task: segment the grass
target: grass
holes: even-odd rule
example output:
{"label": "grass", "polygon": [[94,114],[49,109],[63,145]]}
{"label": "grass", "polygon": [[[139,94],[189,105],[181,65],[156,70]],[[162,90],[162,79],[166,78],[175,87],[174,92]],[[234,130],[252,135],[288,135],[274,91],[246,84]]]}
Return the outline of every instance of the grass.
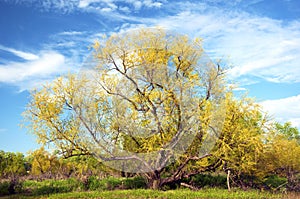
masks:
{"label": "grass", "polygon": [[72,192],[55,194],[36,196],[17,195],[2,197],[2,199],[11,199],[22,198],[26,199],[33,198],[48,198],[52,199],[61,198],[80,198],[117,199],[121,198],[136,199],[149,199],[153,198],[164,199],[185,199],[189,198],[194,199],[207,199],[212,198],[217,199],[222,198],[231,199],[244,199],[253,198],[257,199],[282,198],[286,198],[293,199],[300,198],[300,195],[291,193],[286,195],[287,194],[275,194],[268,192],[261,192],[256,190],[244,191],[239,189],[229,192],[225,189],[208,188],[197,191],[192,191],[185,189],[171,190],[167,191],[147,190],[143,189],[131,190],[125,190],[103,191],[79,192]]}
{"label": "grass", "polygon": [[[181,199],[190,198],[205,199],[212,198],[216,199],[221,198],[232,198],[236,199],[257,198],[265,199],[270,198],[282,198],[293,199],[300,198],[300,193],[290,193],[286,194],[274,193],[267,191],[252,190],[244,191],[240,189],[234,189],[230,193],[226,189],[221,187],[217,188],[204,188],[198,191],[192,191],[188,189],[182,189],[182,188],[174,190],[163,191],[144,189],[146,187],[146,183],[144,179],[140,177],[130,178],[116,178],[110,177],[106,179],[99,179],[96,177],[90,177],[86,183],[80,181],[72,178],[63,180],[47,180],[39,181],[29,180],[22,182],[16,191],[18,194],[0,197],[0,199],[39,198],[92,198],[117,199],[121,198],[138,199],[152,199],[156,198],[161,199]],[[199,179],[193,179],[193,182],[210,184],[210,180],[200,176]],[[5,195],[9,184],[5,183],[0,184],[0,194]]]}

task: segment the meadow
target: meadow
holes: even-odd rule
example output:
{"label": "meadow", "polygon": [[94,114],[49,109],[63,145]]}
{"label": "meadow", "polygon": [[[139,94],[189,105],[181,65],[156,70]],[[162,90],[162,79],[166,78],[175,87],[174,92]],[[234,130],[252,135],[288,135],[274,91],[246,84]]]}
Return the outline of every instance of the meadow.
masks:
{"label": "meadow", "polygon": [[146,198],[149,199],[153,198],[166,199],[184,199],[188,198],[195,199],[204,199],[213,198],[215,199],[224,198],[240,199],[253,198],[257,199],[276,198],[284,198],[293,199],[300,198],[300,195],[295,193],[275,193],[253,190],[244,191],[239,189],[234,190],[230,192],[225,189],[210,188],[206,188],[198,191],[193,191],[186,189],[181,189],[164,191],[140,189],[134,190],[124,190],[102,191],[94,191],[72,192],[54,194],[38,195],[33,195],[19,194],[10,196],[2,197],[2,199],[7,198],[13,199],[14,198],[54,198],[98,198],[117,199],[121,198],[136,199],[142,199]]}
{"label": "meadow", "polygon": [[232,187],[231,192],[226,189],[225,177],[221,175],[210,175],[199,175],[191,179],[190,183],[193,182],[196,190],[192,190],[180,184],[176,184],[175,186],[164,186],[159,190],[155,190],[147,188],[147,184],[144,178],[140,176],[130,177],[132,178],[120,177],[115,177],[101,178],[94,176],[90,177],[85,181],[74,178],[62,179],[26,179],[15,182],[14,193],[10,193],[11,181],[4,181],[0,182],[0,198],[3,199],[10,198],[14,199],[21,198],[106,198],[110,199],[125,198],[133,199],[152,198],[168,199],[187,198],[236,198],[240,199],[251,198],[288,198],[292,199],[300,198],[300,192],[291,192],[282,186],[279,190],[277,187],[284,182],[282,178],[270,178],[266,183],[270,185],[266,189],[260,188],[253,188],[249,187],[246,191],[238,187]]}
{"label": "meadow", "polygon": [[138,177],[132,178],[110,178],[99,180],[93,177],[88,180],[88,182],[84,183],[73,178],[62,180],[54,180],[52,179],[39,181],[35,180],[27,180],[16,186],[16,194],[5,194],[5,190],[9,189],[8,184],[4,183],[0,183],[0,192],[3,191],[1,199],[38,198],[96,198],[119,199],[117,198],[141,199],[145,198],[149,199],[153,198],[166,199],[181,199],[190,198],[194,199],[219,198],[230,198],[234,199],[259,198],[263,199],[270,198],[288,198],[292,199],[300,198],[300,193],[288,192],[284,189],[278,190],[279,191],[253,189],[243,190],[239,188],[233,188],[230,192],[226,189],[221,187],[210,187],[206,186],[195,191],[181,186],[175,189],[155,190],[145,188],[145,183],[142,178]]}

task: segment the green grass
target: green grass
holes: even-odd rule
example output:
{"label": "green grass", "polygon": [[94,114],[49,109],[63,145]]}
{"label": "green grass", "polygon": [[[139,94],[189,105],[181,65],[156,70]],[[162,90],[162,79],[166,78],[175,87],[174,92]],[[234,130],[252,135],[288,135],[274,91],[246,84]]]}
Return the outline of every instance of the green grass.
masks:
{"label": "green grass", "polygon": [[206,189],[203,189],[199,191],[191,191],[186,189],[182,189],[166,191],[147,190],[143,189],[133,190],[125,190],[103,191],[81,192],[70,192],[66,193],[54,194],[39,196],[34,196],[16,195],[7,197],[3,197],[3,199],[10,198],[12,199],[17,198],[54,198],[52,199],[61,198],[94,198],[117,199],[121,198],[136,199],[149,199],[153,198],[166,199],[185,199],[189,198],[193,199],[205,199],[212,198],[216,199],[223,198],[230,199],[230,198],[234,199],[259,198],[263,199],[268,198],[289,198],[291,199],[300,197],[300,195],[292,194],[288,195],[278,194],[273,194],[269,192],[261,192],[254,190],[248,191],[236,190],[229,192],[225,189],[217,189],[210,188]]}
{"label": "green grass", "polygon": [[22,188],[21,193],[29,193],[32,195],[47,195],[55,193],[62,193],[78,191],[82,191],[84,190],[84,186],[82,183],[75,179],[69,178],[71,179],[63,180],[45,180],[40,182],[36,181],[24,181],[22,185]]}

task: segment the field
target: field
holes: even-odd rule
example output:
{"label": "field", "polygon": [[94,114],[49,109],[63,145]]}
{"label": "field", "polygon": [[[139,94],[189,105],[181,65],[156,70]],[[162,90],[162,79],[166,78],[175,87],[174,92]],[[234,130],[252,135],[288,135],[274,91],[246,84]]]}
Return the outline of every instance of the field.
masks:
{"label": "field", "polygon": [[[175,189],[167,189],[167,186],[162,189],[167,191],[147,189],[144,179],[140,177],[128,178],[117,178],[111,177],[104,179],[99,179],[95,177],[89,178],[88,182],[84,183],[79,180],[72,178],[62,180],[46,179],[41,181],[29,180],[24,181],[15,186],[15,194],[8,193],[9,187],[9,183],[5,182],[0,183],[0,199],[39,198],[96,198],[119,199],[117,198],[141,199],[145,198],[149,199],[153,198],[168,199],[180,199],[191,198],[204,199],[212,198],[216,199],[220,198],[233,199],[259,198],[263,199],[272,198],[282,198],[293,199],[300,198],[300,193],[287,192],[285,188],[272,192],[270,188],[268,191],[256,189],[243,190],[234,186],[230,192],[226,188],[222,187],[215,188],[208,186],[209,182],[202,176],[201,181],[208,183],[195,192],[185,187],[178,187]],[[213,178],[215,180],[221,178],[220,176]]]}
{"label": "field", "polygon": [[244,191],[237,189],[230,192],[224,189],[218,189],[209,188],[205,189],[202,189],[198,191],[193,191],[185,189],[172,190],[166,191],[160,191],[140,189],[136,190],[125,190],[103,191],[79,192],[72,192],[55,194],[35,196],[21,195],[13,195],[0,198],[3,199],[31,198],[86,198],[98,198],[117,199],[121,198],[136,199],[142,199],[146,198],[149,199],[153,198],[166,199],[177,199],[194,198],[201,199],[216,198],[214,199],[223,198],[234,199],[259,198],[263,199],[276,198],[282,198],[293,199],[300,198],[300,195],[295,193],[283,194],[266,192],[254,190],[248,191]]}

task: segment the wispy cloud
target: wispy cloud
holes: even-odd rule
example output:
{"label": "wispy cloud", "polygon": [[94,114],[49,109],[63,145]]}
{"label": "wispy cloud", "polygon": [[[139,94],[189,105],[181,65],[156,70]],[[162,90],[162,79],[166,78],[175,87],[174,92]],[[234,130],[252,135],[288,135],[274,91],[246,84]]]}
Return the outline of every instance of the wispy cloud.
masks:
{"label": "wispy cloud", "polygon": [[156,24],[173,30],[180,31],[187,34],[195,36],[201,36],[204,40],[204,47],[208,50],[209,54],[213,58],[224,58],[231,62],[234,67],[230,72],[230,76],[234,79],[249,76],[262,78],[268,81],[277,82],[299,82],[300,80],[300,44],[300,22],[294,21],[283,23],[283,21],[251,15],[242,11],[238,12],[222,10],[202,4],[200,8],[195,4],[190,4],[188,9],[175,15],[157,19]]}
{"label": "wispy cloud", "polygon": [[74,31],[66,31],[58,33],[58,35],[68,36],[81,35],[82,35],[86,32]]}
{"label": "wispy cloud", "polygon": [[[118,31],[134,28],[138,26],[160,26],[186,34],[204,39],[204,46],[211,58],[216,59],[224,59],[233,66],[229,74],[231,79],[238,80],[242,83],[247,79],[262,79],[272,82],[300,82],[300,41],[300,21],[282,21],[250,14],[241,10],[235,10],[227,11],[226,6],[233,6],[243,3],[248,6],[261,2],[257,0],[247,1],[238,0],[227,2],[225,7],[214,7],[222,2],[218,0],[205,1],[209,3],[179,1],[166,5],[164,1],[154,1],[122,0],[126,3],[134,7],[134,9],[139,10],[143,7],[153,8],[163,7],[167,14],[163,16],[155,16],[150,18],[120,14],[117,8],[111,16],[115,16],[115,20],[120,19],[127,21],[127,26],[122,25]],[[116,4],[117,1],[111,0],[105,0],[108,2]]]}
{"label": "wispy cloud", "polygon": [[0,65],[0,82],[14,85],[19,86],[21,90],[28,89],[32,88],[30,86],[35,86],[42,81],[53,78],[55,75],[59,75],[64,73],[71,69],[67,65],[67,61],[65,57],[61,54],[57,52],[53,51],[43,51],[39,53],[38,59],[24,62],[14,62],[8,63],[4,65]]}
{"label": "wispy cloud", "polygon": [[42,0],[4,0],[5,2],[19,4],[23,4],[36,7],[43,11],[57,11],[61,13],[68,13],[73,11],[76,10],[79,2],[79,0],[46,0],[40,1]]}
{"label": "wispy cloud", "polygon": [[237,87],[232,89],[234,90],[232,91],[247,91],[247,89],[242,87]]}
{"label": "wispy cloud", "polygon": [[36,54],[34,54],[7,47],[0,45],[0,49],[8,52],[23,59],[24,60],[17,61],[14,59],[10,61],[0,62],[0,83],[13,85],[18,87],[20,91],[27,90],[41,86],[46,82],[52,81],[55,77],[71,72],[77,72],[84,63],[85,57],[89,56],[91,50],[88,47],[92,45],[96,38],[94,33],[86,31],[63,31],[49,36],[50,40],[48,43],[44,43],[42,49]]}
{"label": "wispy cloud", "polygon": [[[33,0],[30,2],[38,2],[39,6],[43,6],[48,9],[52,9],[57,8],[70,11],[79,9],[88,12],[93,12],[110,18],[111,22],[120,20],[119,27],[110,27],[110,30],[121,32],[124,30],[141,26],[160,26],[192,36],[204,38],[204,48],[212,59],[222,58],[233,66],[229,74],[232,79],[239,80],[242,84],[250,79],[262,79],[273,82],[300,82],[300,39],[300,21],[286,21],[276,20],[266,17],[257,16],[238,9],[228,9],[228,6],[233,6],[239,5],[250,6],[259,2],[262,0],[252,0],[248,1],[244,0],[224,1],[218,0],[200,1],[175,1],[167,3],[166,0],[52,0],[41,1]],[[60,32],[61,40],[56,43],[58,48],[66,44],[72,48],[76,45],[81,45],[92,38],[85,33],[78,31]],[[164,14],[147,17],[135,13],[142,12],[142,9],[164,9]],[[29,2],[24,0],[19,0],[19,2]],[[226,6],[218,6],[223,3]],[[72,36],[72,40],[67,38]]]}
{"label": "wispy cloud", "polygon": [[[135,12],[143,8],[160,8],[168,0],[42,0],[44,1],[36,0],[4,0],[4,1],[12,3],[30,4],[31,5],[37,7],[44,11],[57,11],[65,13],[69,13],[75,10],[93,11],[106,12],[118,11],[125,12],[130,12],[130,7],[134,8]],[[123,6],[119,6],[120,3]]]}
{"label": "wispy cloud", "polygon": [[300,114],[299,116],[300,110],[300,95],[296,95],[298,96],[294,96],[286,98],[274,100],[267,100],[260,103],[264,109],[266,111],[277,120],[280,122],[283,122],[290,121],[292,124],[300,129]]}
{"label": "wispy cloud", "polygon": [[78,6],[78,7],[82,8],[86,8],[87,7],[92,3],[101,2],[101,0],[80,0]]}
{"label": "wispy cloud", "polygon": [[39,58],[37,55],[27,52],[20,51],[12,48],[7,47],[0,45],[0,50],[6,51],[11,53],[25,60],[35,60]]}
{"label": "wispy cloud", "polygon": [[162,2],[149,0],[145,0],[143,1],[145,6],[150,8],[154,7],[155,8],[159,8],[164,4]]}
{"label": "wispy cloud", "polygon": [[4,128],[0,128],[0,134],[2,132],[6,132],[8,130]]}

